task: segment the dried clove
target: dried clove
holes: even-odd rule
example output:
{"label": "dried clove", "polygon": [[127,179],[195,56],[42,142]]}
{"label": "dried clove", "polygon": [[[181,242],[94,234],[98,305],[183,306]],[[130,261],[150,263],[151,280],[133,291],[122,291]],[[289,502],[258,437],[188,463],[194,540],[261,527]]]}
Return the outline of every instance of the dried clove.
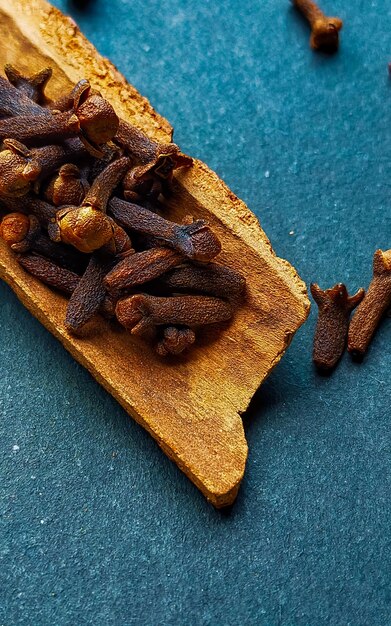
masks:
{"label": "dried clove", "polygon": [[48,101],[43,91],[52,75],[52,69],[49,67],[43,69],[30,77],[22,75],[15,67],[10,64],[4,66],[4,71],[10,83],[17,89],[25,94],[29,99],[38,104],[44,104]]}
{"label": "dried clove", "polygon": [[124,193],[125,198],[129,200],[137,200],[139,194],[145,195],[147,193],[157,198],[160,193],[166,194],[167,188],[167,182],[171,181],[174,169],[192,166],[192,159],[181,152],[176,144],[161,144],[151,139],[143,132],[125,121],[120,120],[115,142],[125,149],[131,158],[135,161],[136,165],[129,170],[123,181]]}
{"label": "dried clove", "polygon": [[109,164],[95,180],[84,199],[80,207],[70,206],[64,207],[57,212],[55,224],[51,225],[49,229],[49,234],[53,241],[62,241],[73,246],[83,252],[87,253],[92,252],[108,244],[113,238],[113,230],[112,221],[104,214],[109,197],[129,165],[129,160],[126,156]]}
{"label": "dried clove", "polygon": [[40,145],[60,141],[68,137],[74,137],[78,135],[80,131],[80,123],[78,117],[73,113],[59,113],[52,113],[50,117],[38,115],[29,115],[13,117],[0,120],[0,142],[8,138],[17,140],[27,145]]}
{"label": "dried clove", "polygon": [[340,283],[329,289],[325,290],[321,290],[317,284],[312,283],[310,287],[312,295],[319,308],[319,315],[314,338],[313,356],[313,360],[318,369],[325,372],[331,371],[335,367],[342,355],[345,348],[351,311],[359,304],[363,298],[365,293],[363,289],[359,289],[355,295],[349,296],[345,285]]}
{"label": "dried clove", "polygon": [[13,140],[5,140],[3,143],[3,148],[0,152],[0,197],[9,198],[16,198],[27,194],[30,190],[33,182],[37,179],[41,172],[40,166],[38,162],[26,157],[25,147]]}
{"label": "dried clove", "polygon": [[28,149],[25,145],[14,139],[6,139],[3,143],[4,149],[0,153],[0,197],[20,197],[30,192],[33,184],[38,185],[40,180],[51,174],[66,161],[70,159],[78,159],[85,155],[85,149],[79,140],[69,140],[60,145],[49,145],[39,148]]}
{"label": "dried clove", "polygon": [[114,218],[125,228],[140,233],[152,236],[177,250],[182,254],[192,260],[207,262],[214,258],[221,250],[221,244],[217,237],[204,220],[197,220],[191,224],[181,225],[171,222],[141,206],[127,202],[115,197],[109,203],[109,208]]}
{"label": "dried clove", "polygon": [[[125,149],[131,158],[138,163],[144,165],[157,166],[159,159],[162,166],[164,159],[172,159],[173,163],[169,165],[169,170],[177,167],[190,166],[192,163],[192,159],[180,151],[177,145],[173,143],[167,144],[161,144],[149,138],[144,132],[128,123],[120,119],[118,130],[115,138],[115,142]],[[160,174],[166,178],[169,172],[161,170]]]}
{"label": "dried clove", "polygon": [[48,116],[52,113],[34,102],[22,91],[13,86],[8,80],[0,76],[0,117],[37,115]]}
{"label": "dried clove", "polygon": [[77,286],[73,292],[68,303],[65,321],[65,326],[72,332],[76,332],[89,321],[102,305],[104,301],[106,293],[103,283],[103,278],[107,272],[107,268],[105,262],[95,254],[91,258],[87,267]]}
{"label": "dried clove", "polygon": [[1,222],[0,231],[0,235],[15,253],[24,253],[31,251],[48,258],[71,270],[78,272],[82,272],[85,268],[85,258],[77,251],[61,244],[54,244],[46,235],[42,233],[37,217],[33,215],[28,215],[20,213],[12,213],[6,215]]}
{"label": "dried clove", "polygon": [[129,289],[150,281],[162,275],[162,274],[183,261],[183,256],[174,250],[167,248],[154,248],[136,253],[128,256],[117,264],[106,276],[104,280],[104,285],[109,292],[114,294],[125,289]]}
{"label": "dried clove", "polygon": [[27,215],[15,212],[6,215],[2,220],[0,224],[0,236],[11,248],[13,244],[18,244],[26,239],[30,228],[30,220]]}
{"label": "dried clove", "polygon": [[205,265],[189,265],[178,267],[161,277],[161,284],[174,291],[185,292],[194,291],[225,298],[236,301],[243,296],[245,290],[246,282],[243,276],[238,272],[232,269],[217,263],[209,263]]}
{"label": "dried clove", "polygon": [[232,317],[232,307],[226,302],[220,299],[206,296],[189,296],[159,297],[143,294],[137,294],[118,301],[116,308],[116,314],[118,321],[134,335],[143,335],[155,327],[161,325],[183,325],[191,327],[226,321]]}
{"label": "dried clove", "polygon": [[67,137],[74,137],[79,136],[88,151],[94,156],[102,156],[100,146],[113,138],[117,131],[119,121],[111,105],[97,93],[91,92],[88,82],[74,99],[74,107],[69,111],[48,110],[41,107],[41,111],[37,112],[33,109],[26,114],[0,120],[0,140],[11,138],[23,142],[27,145],[36,145],[49,142],[62,141]]}
{"label": "dried clove", "polygon": [[172,326],[163,329],[163,335],[156,345],[155,350],[159,356],[178,355],[191,346],[195,341],[196,337],[194,331],[189,328],[180,328]]}
{"label": "dried clove", "polygon": [[330,17],[326,16],[313,0],[291,0],[296,8],[301,12],[308,21],[311,27],[310,45],[315,50],[323,49],[330,52],[337,50],[339,45],[339,31],[343,28],[343,23],[341,19],[337,17]]}
{"label": "dried clove", "polygon": [[381,320],[391,306],[391,249],[385,251],[377,250],[374,255],[373,262],[373,278],[367,291],[365,297],[357,309],[350,323],[348,338],[348,350],[356,360],[362,359],[368,348],[370,343]]}
{"label": "dried clove", "polygon": [[89,189],[89,184],[86,178],[82,176],[81,170],[77,166],[72,163],[65,163],[48,183],[45,189],[44,194],[45,198],[57,207],[67,205],[80,205]]}
{"label": "dried clove", "polygon": [[60,291],[69,296],[74,292],[80,280],[80,276],[73,272],[57,265],[51,261],[40,256],[28,254],[18,257],[18,262],[25,270],[45,284]]}

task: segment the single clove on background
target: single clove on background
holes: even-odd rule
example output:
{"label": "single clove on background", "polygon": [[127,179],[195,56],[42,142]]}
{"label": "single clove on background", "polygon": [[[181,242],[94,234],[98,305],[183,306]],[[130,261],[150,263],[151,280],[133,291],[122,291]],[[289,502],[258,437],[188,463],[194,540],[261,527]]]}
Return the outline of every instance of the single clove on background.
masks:
{"label": "single clove on background", "polygon": [[345,349],[348,332],[350,315],[352,311],[362,300],[365,293],[363,289],[359,289],[353,296],[349,296],[345,284],[339,283],[327,290],[322,290],[316,283],[312,283],[310,287],[311,293],[319,309],[318,318],[314,339],[313,350],[313,360],[317,368],[322,372],[329,372],[334,369],[341,357]]}
{"label": "single clove on background", "polygon": [[365,297],[357,309],[350,323],[348,338],[348,350],[354,359],[361,360],[367,351],[371,341],[383,317],[391,307],[391,249],[385,251],[377,250],[374,255],[373,262],[373,278],[366,293]]}
{"label": "single clove on background", "polygon": [[343,28],[343,23],[341,19],[337,17],[330,17],[326,16],[317,4],[312,0],[291,0],[293,4],[303,15],[308,21],[311,27],[310,45],[315,50],[324,50],[329,52],[333,52],[337,50],[339,46],[339,31]]}

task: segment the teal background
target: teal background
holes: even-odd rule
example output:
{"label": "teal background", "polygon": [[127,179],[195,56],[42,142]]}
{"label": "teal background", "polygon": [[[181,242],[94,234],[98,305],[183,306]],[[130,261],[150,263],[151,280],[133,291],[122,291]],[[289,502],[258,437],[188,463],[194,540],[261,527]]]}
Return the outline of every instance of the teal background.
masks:
{"label": "teal background", "polygon": [[[284,358],[256,396],[245,420],[250,451],[247,471],[236,505],[228,514],[215,511],[150,438],[22,306],[7,286],[0,284],[0,461],[1,465],[0,626],[128,626],[132,625],[381,626],[391,625],[390,486],[390,404],[391,322],[385,320],[363,365],[353,364],[347,354],[331,378],[318,377],[311,365],[311,347],[317,307]],[[324,289],[341,280],[353,291],[370,281],[373,250],[391,247],[390,174],[391,85],[389,78],[391,7],[389,0],[323,0],[324,9],[345,19],[340,53],[330,57],[310,51],[308,27],[285,0],[231,0],[194,2],[190,0],[98,0],[76,4],[58,0],[55,4],[75,17],[86,35],[175,127],[175,138],[184,151],[207,162],[256,213],[278,254],[294,263],[306,283],[316,279]]]}

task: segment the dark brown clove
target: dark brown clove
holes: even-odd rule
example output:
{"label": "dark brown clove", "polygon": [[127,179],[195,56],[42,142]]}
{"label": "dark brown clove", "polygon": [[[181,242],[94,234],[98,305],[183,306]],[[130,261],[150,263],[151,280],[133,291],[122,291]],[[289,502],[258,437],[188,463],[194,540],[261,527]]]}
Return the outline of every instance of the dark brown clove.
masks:
{"label": "dark brown clove", "polygon": [[112,106],[102,97],[100,93],[92,89],[88,81],[84,79],[77,83],[70,93],[59,100],[51,104],[51,109],[62,112],[74,112],[77,116],[80,122],[81,132],[80,137],[91,154],[99,158],[103,156],[101,146],[111,140],[116,135],[119,125],[119,120]]}
{"label": "dark brown clove", "polygon": [[36,216],[19,213],[12,213],[6,215],[3,219],[1,225],[0,236],[4,239],[14,252],[19,253],[24,253],[31,251],[48,258],[65,267],[76,272],[83,272],[86,266],[86,260],[84,256],[73,248],[59,244],[53,243],[46,235],[42,233],[39,222]]}
{"label": "dark brown clove", "polygon": [[15,87],[6,79],[0,76],[0,117],[9,117],[21,115],[22,116],[35,115],[50,116],[51,113],[31,100],[23,91],[19,90]]}
{"label": "dark brown clove", "polygon": [[359,289],[355,295],[349,297],[347,290],[344,284],[340,283],[329,289],[323,291],[317,284],[312,283],[310,287],[312,295],[319,308],[319,315],[314,338],[313,356],[313,360],[318,369],[326,372],[331,370],[335,367],[342,355],[346,345],[350,315],[352,310],[359,304],[363,298],[365,293],[363,289]]}
{"label": "dark brown clove", "polygon": [[25,270],[45,284],[60,291],[69,296],[74,292],[80,280],[80,276],[73,272],[57,265],[52,261],[37,255],[29,255],[23,255],[18,257],[18,262]]}
{"label": "dark brown clove", "polygon": [[217,237],[204,220],[197,220],[191,224],[181,225],[169,221],[143,207],[119,199],[114,197],[109,203],[109,208],[114,218],[125,228],[140,233],[152,236],[177,250],[185,256],[193,260],[207,262],[214,258],[221,250],[221,244]]}
{"label": "dark brown clove", "polygon": [[113,229],[112,220],[104,213],[109,198],[113,190],[117,185],[129,165],[129,160],[126,156],[109,164],[94,181],[85,198],[79,207],[72,206],[64,207],[57,212],[56,223],[50,226],[49,234],[53,241],[62,241],[73,246],[79,250],[86,253],[92,252],[108,244],[113,238]]}
{"label": "dark brown clove", "polygon": [[143,132],[125,121],[120,120],[117,134],[115,140],[120,146],[124,148],[137,165],[129,170],[123,181],[124,194],[127,199],[134,199],[134,194],[149,192],[158,198],[159,192],[164,192],[164,185],[158,180],[171,180],[173,171],[178,168],[191,166],[193,162],[191,158],[181,152],[176,144],[161,144],[151,139]]}
{"label": "dark brown clove", "polygon": [[339,45],[339,31],[343,28],[343,23],[341,19],[337,17],[330,17],[326,16],[313,0],[292,0],[294,5],[304,16],[308,21],[311,27],[310,45],[314,50],[324,49],[328,51],[336,51]]}
{"label": "dark brown clove", "polygon": [[156,352],[160,356],[175,355],[179,355],[193,344],[196,338],[194,331],[189,328],[178,328],[174,326],[170,326],[164,329],[162,338],[158,342],[155,347]]}
{"label": "dark brown clove", "polygon": [[51,174],[69,159],[78,159],[85,155],[85,149],[79,140],[69,140],[60,145],[48,145],[44,147],[29,149],[23,144],[13,139],[6,139],[3,143],[4,148],[0,153],[0,197],[20,197],[27,194],[32,188],[33,184],[39,184],[40,180]]}
{"label": "dark brown clove", "polygon": [[33,115],[28,115],[12,117],[0,120],[0,141],[9,138],[19,141],[29,146],[39,145],[61,141],[68,137],[74,137],[79,134],[81,127],[78,117],[73,113],[53,113],[49,116]]}
{"label": "dark brown clove", "polygon": [[[35,255],[26,255],[18,256],[18,262],[26,271],[38,279],[43,283],[69,296],[74,292],[81,280],[79,275],[67,269],[57,265],[50,260],[34,254]],[[106,318],[110,319],[115,317],[115,303],[109,297],[105,296],[100,307],[99,312]]]}
{"label": "dark brown clove", "polygon": [[194,291],[228,299],[232,301],[236,301],[243,296],[246,286],[245,278],[238,272],[223,265],[215,263],[209,263],[205,265],[185,265],[174,269],[160,278],[160,283],[173,291],[186,292]]}
{"label": "dark brown clove", "polygon": [[18,244],[26,239],[27,236],[30,229],[30,220],[28,216],[24,214],[16,212],[5,215],[0,223],[0,236],[10,247],[15,244]]}
{"label": "dark brown clove", "polygon": [[41,107],[45,114],[41,112],[35,114],[31,113],[0,120],[0,141],[9,138],[15,139],[29,145],[37,145],[50,142],[62,141],[66,138],[79,136],[87,149],[93,156],[101,157],[102,155],[99,145],[105,143],[114,137],[118,127],[118,119],[111,105],[97,93],[89,95],[91,87],[87,86],[75,99],[73,109],[69,111],[48,110]]}
{"label": "dark brown clove", "polygon": [[50,103],[49,107],[53,110],[64,112],[72,110],[74,106],[78,104],[79,100],[83,93],[90,93],[91,88],[89,81],[85,79],[81,79],[71,90],[71,91],[62,96],[58,99]]}
{"label": "dark brown clove", "polygon": [[40,164],[33,159],[26,157],[26,148],[14,140],[7,140],[3,142],[3,148],[0,153],[0,197],[8,198],[15,198],[20,197],[26,194],[30,191],[33,182],[37,179],[41,172]]}
{"label": "dark brown clove", "polygon": [[182,296],[165,298],[152,296],[144,294],[137,294],[118,301],[116,308],[116,314],[118,321],[134,335],[143,335],[150,332],[155,327],[161,325],[183,325],[191,327],[215,323],[229,320],[232,316],[232,308],[228,303],[220,299],[206,296]]}
{"label": "dark brown clove", "polygon": [[374,255],[373,262],[373,278],[367,291],[365,297],[357,309],[350,323],[348,338],[348,350],[355,359],[362,359],[368,348],[370,343],[381,320],[391,306],[391,249],[385,251],[377,250]]}
{"label": "dark brown clove", "polygon": [[44,195],[46,199],[57,207],[67,205],[80,205],[89,189],[90,186],[86,178],[82,176],[80,169],[72,163],[65,163],[60,169],[52,178],[48,183],[44,191]]}
{"label": "dark brown clove", "polygon": [[90,320],[99,310],[104,301],[106,293],[103,283],[103,279],[107,271],[107,267],[104,261],[96,255],[92,255],[88,265],[76,288],[73,292],[68,304],[65,321],[65,326],[72,332],[76,332]]}
{"label": "dark brown clove", "polygon": [[129,157],[122,157],[108,164],[104,170],[96,177],[85,198],[83,204],[85,205],[89,205],[98,210],[105,212],[106,210],[108,201],[114,190],[121,180],[131,163]]}
{"label": "dark brown clove", "polygon": [[44,104],[48,101],[43,91],[52,75],[52,69],[49,67],[45,68],[33,75],[28,77],[21,74],[14,66],[8,64],[4,66],[4,71],[10,83],[17,89],[22,92],[35,103]]}
{"label": "dark brown clove", "polygon": [[[156,165],[159,159],[170,158],[173,160],[176,167],[189,166],[192,164],[192,159],[180,151],[177,145],[173,143],[167,144],[161,144],[151,139],[142,131],[124,120],[120,120],[118,130],[115,138],[115,142],[125,149],[134,161],[143,165],[148,165],[153,163]],[[162,172],[162,177],[166,177],[168,173]]]}
{"label": "dark brown clove", "polygon": [[122,290],[132,288],[155,279],[170,269],[183,261],[184,256],[169,248],[152,248],[152,249],[139,252],[127,257],[116,265],[105,277],[104,282],[106,289],[112,293],[116,293]]}

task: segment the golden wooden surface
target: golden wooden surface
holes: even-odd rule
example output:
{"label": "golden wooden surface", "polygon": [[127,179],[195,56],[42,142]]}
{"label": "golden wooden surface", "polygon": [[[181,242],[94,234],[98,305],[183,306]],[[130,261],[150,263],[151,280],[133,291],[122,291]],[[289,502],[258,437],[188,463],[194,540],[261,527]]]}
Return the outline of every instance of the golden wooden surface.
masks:
{"label": "golden wooden surface", "polygon": [[[234,501],[245,470],[247,447],[240,415],[245,411],[255,391],[283,355],[297,329],[306,319],[310,308],[305,286],[289,263],[276,257],[256,218],[248,209],[205,164],[196,161],[193,168],[177,175],[177,189],[167,215],[173,219],[191,213],[197,218],[207,218],[223,242],[223,251],[219,259],[245,274],[248,286],[246,301],[231,324],[219,332],[209,331],[209,343],[202,339],[187,356],[170,362],[162,360],[149,348],[115,325],[99,319],[81,338],[70,337],[63,324],[66,301],[25,273],[18,265],[6,247],[0,243],[0,277],[9,284],[23,303],[62,343],[65,347],[120,403],[131,416],[150,432],[164,451],[186,474],[216,507],[226,506]],[[121,116],[138,126],[155,138],[169,141],[172,129],[168,122],[154,111],[151,106],[83,36],[73,21],[43,0],[0,0],[1,64],[12,63],[21,71],[32,72],[47,66],[53,67],[53,77],[46,92],[53,97],[67,90],[79,79],[85,77],[110,101]]]}

